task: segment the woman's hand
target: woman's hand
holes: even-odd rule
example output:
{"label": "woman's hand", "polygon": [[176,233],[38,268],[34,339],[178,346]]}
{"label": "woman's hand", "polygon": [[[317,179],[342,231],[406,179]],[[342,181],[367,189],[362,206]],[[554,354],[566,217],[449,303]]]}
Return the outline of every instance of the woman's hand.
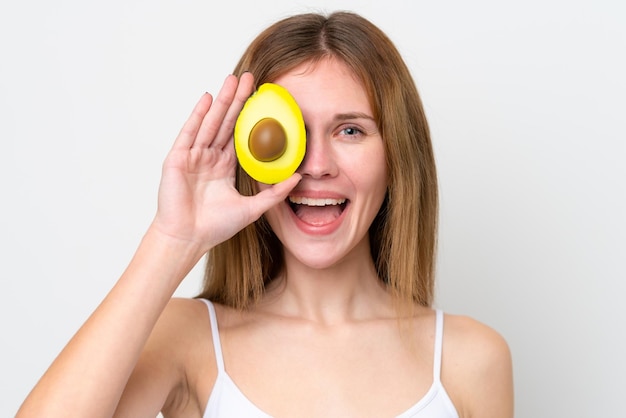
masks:
{"label": "woman's hand", "polygon": [[242,196],[235,188],[236,157],[232,139],[235,122],[245,102],[253,91],[253,76],[246,72],[238,79],[231,75],[226,79],[220,92],[214,102],[209,94],[205,94],[200,100],[182,129],[164,163],[158,202],[158,210],[152,227],[171,237],[197,244],[203,252],[228,239],[257,219],[269,208],[283,200],[300,179],[298,174],[251,197]]}
{"label": "woman's hand", "polygon": [[[147,340],[176,288],[202,255],[212,246],[224,241],[261,216],[264,211],[284,199],[300,179],[297,175],[254,196],[244,197],[234,188],[236,160],[232,137],[235,121],[253,87],[253,76],[245,73],[240,80],[233,76],[228,77],[215,102],[208,93],[202,97],[181,131],[164,163],[156,217],[129,265],[108,295],[62,351],[32,391],[18,412],[18,417],[63,417],[68,416],[111,417],[118,411],[119,415],[152,415],[163,405],[172,388],[181,379],[179,363],[153,365],[159,369],[158,378],[144,374],[153,368],[135,370],[136,379],[151,380],[140,392],[127,392],[120,410],[118,405]],[[159,359],[151,352],[148,359]]]}

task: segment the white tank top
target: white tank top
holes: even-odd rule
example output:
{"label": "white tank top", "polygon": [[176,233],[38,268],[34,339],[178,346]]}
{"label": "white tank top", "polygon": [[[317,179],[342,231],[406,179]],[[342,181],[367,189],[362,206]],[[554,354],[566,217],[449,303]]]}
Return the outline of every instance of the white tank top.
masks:
{"label": "white tank top", "polygon": [[[207,304],[210,318],[211,328],[218,372],[216,380],[204,413],[203,418],[231,418],[235,417],[258,418],[272,418],[269,414],[265,413],[250,401],[240,390],[225,370],[216,316],[214,306],[210,301],[201,299]],[[441,382],[440,377],[443,330],[443,311],[436,310],[436,329],[434,355],[433,383],[426,394],[410,408],[396,418],[458,418],[457,412]]]}

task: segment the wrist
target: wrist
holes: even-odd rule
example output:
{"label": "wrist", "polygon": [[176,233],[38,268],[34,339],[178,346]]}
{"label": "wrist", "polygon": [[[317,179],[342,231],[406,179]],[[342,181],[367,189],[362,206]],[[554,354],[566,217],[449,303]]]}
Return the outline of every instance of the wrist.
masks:
{"label": "wrist", "polygon": [[198,260],[210,249],[200,241],[174,234],[173,234],[156,221],[153,221],[148,228],[143,237],[142,242],[148,242],[161,248],[162,247],[169,252],[178,253],[191,255],[195,254]]}
{"label": "wrist", "polygon": [[126,272],[133,272],[133,275],[143,276],[152,283],[152,287],[156,285],[155,290],[163,285],[163,290],[173,292],[192,269],[208,251],[196,242],[179,238],[163,232],[152,224],[145,233],[135,254]]}

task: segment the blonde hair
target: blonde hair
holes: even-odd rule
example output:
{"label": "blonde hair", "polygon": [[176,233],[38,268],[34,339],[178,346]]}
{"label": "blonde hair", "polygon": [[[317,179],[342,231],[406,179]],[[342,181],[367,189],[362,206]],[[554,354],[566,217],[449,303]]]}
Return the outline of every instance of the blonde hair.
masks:
{"label": "blonde hair", "polygon": [[[438,208],[438,192],[436,172],[429,130],[420,98],[408,68],[390,39],[377,27],[361,16],[346,12],[338,12],[329,15],[307,14],[293,16],[275,23],[260,34],[246,50],[234,71],[237,76],[248,70],[254,75],[257,85],[273,80],[301,64],[331,57],[344,62],[361,81],[369,97],[384,143],[388,175],[387,196],[369,231],[371,251],[380,279],[385,283],[396,301],[405,306],[419,305],[430,306],[433,298]],[[236,308],[245,309],[261,297],[267,284],[277,276],[283,267],[282,246],[263,217],[229,240],[213,248],[208,254],[204,288],[200,296]],[[250,195],[255,192],[253,181],[239,166],[235,185],[242,194]]]}

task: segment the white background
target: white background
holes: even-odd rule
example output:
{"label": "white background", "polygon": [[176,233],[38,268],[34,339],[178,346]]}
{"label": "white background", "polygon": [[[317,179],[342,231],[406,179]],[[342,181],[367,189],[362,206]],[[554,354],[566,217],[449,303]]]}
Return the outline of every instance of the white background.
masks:
{"label": "white background", "polygon": [[[3,2],[0,7],[0,268],[2,302],[0,306],[0,416],[12,416],[32,386],[124,269],[154,212],[161,161],[190,110],[203,91],[215,92],[246,46],[258,32],[276,19],[301,11],[351,9],[368,17],[389,34],[405,57],[418,83],[431,124],[441,183],[441,222],[438,305],[451,313],[466,313],[496,328],[507,338],[514,356],[517,417],[601,417],[622,415],[625,363],[626,198],[625,193],[626,7],[622,1],[374,1],[172,1],[111,0],[103,3],[74,0]],[[197,268],[179,290],[178,295],[193,296],[199,288],[201,269]]]}

